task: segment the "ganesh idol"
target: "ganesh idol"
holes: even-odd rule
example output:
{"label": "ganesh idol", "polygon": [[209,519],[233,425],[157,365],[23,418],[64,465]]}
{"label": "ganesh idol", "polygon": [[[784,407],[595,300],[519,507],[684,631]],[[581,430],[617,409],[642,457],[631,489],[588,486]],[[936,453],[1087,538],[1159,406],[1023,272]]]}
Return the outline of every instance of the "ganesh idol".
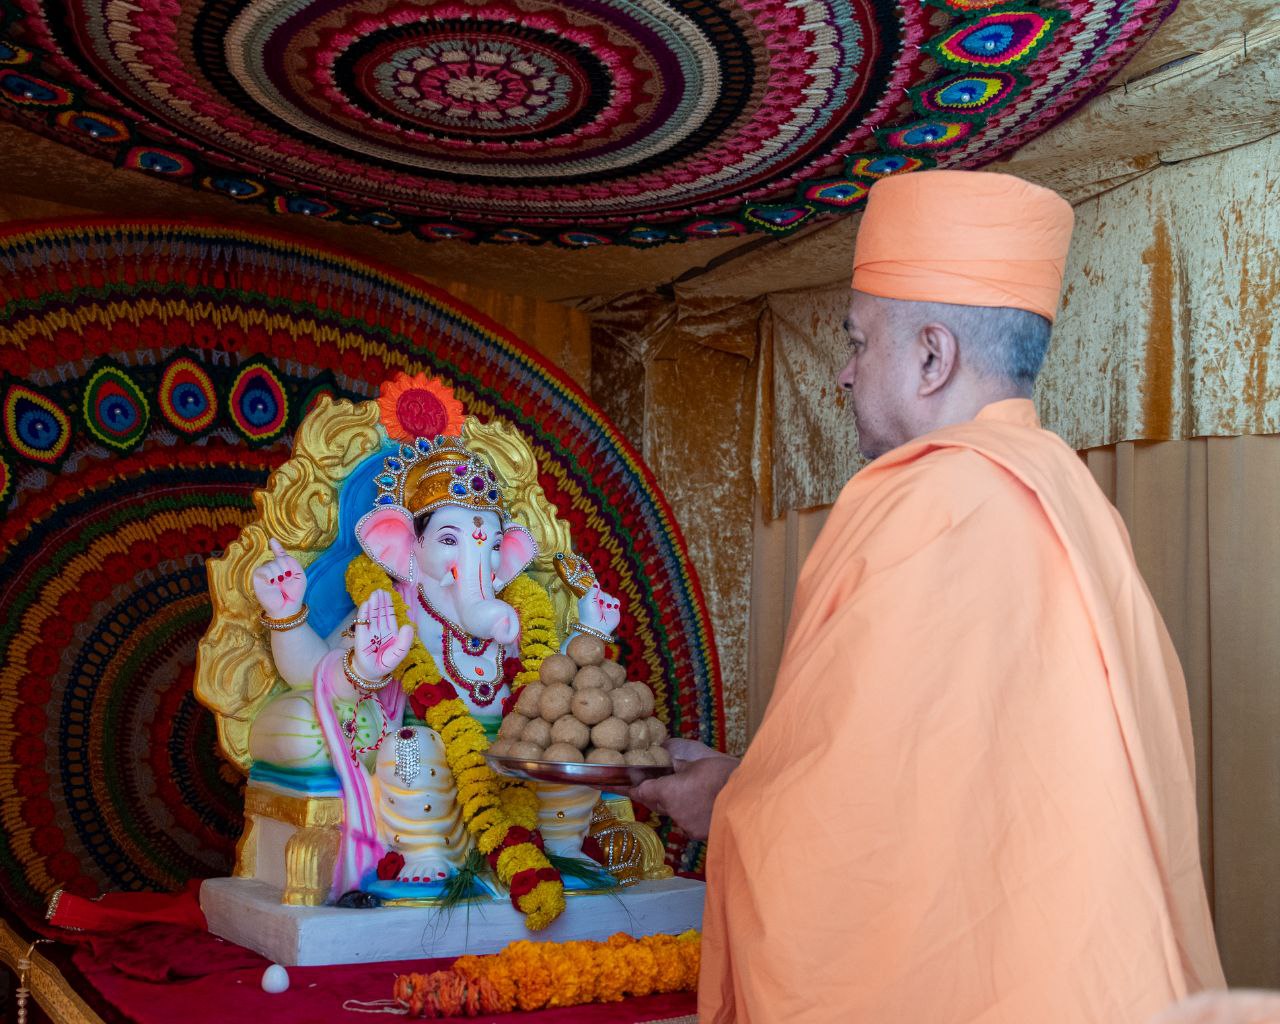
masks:
{"label": "ganesh idol", "polygon": [[[375,409],[385,421],[389,404],[323,402],[298,431],[297,453],[260,498],[265,559],[247,571],[277,680],[249,715],[216,688],[234,645],[217,621],[202,643],[196,690],[205,702],[226,712],[221,722],[225,750],[238,723],[248,719],[246,759],[251,766],[246,812],[256,831],[237,873],[267,878],[268,846],[284,844],[284,874],[333,870],[299,898],[297,878],[284,878],[285,903],[329,902],[357,890],[390,899],[438,893],[457,873],[487,864],[484,875],[506,892],[533,929],[547,924],[563,910],[563,881],[551,860],[579,856],[600,795],[584,787],[532,784],[495,775],[483,757],[514,687],[537,678],[540,662],[581,632],[609,642],[620,619],[619,600],[602,591],[589,565],[568,550],[541,557],[533,531],[516,519],[503,492],[509,484],[479,448],[502,454],[508,471],[533,459],[509,429],[466,422],[447,388],[421,379],[416,382],[445,409],[447,432],[411,438],[370,420]],[[519,503],[528,511],[540,502],[542,532],[554,518],[527,465]],[[300,518],[336,518],[336,536],[326,549],[314,552],[316,529]],[[546,565],[553,564],[561,583],[559,612],[548,589]],[[228,553],[231,563],[244,564],[254,543],[248,530],[241,548]],[[277,535],[292,530],[303,550],[291,551]],[[227,583],[211,572],[214,597]],[[327,809],[340,799],[340,821]]]}

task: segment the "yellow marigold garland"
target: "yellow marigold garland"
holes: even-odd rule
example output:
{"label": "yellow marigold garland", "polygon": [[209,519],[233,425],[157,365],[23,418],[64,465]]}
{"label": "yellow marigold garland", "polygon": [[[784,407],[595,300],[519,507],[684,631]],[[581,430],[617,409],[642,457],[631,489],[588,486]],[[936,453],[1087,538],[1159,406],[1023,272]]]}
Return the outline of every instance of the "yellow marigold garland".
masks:
{"label": "yellow marigold garland", "polygon": [[530,788],[513,780],[504,779],[502,794],[503,808],[510,817],[523,827],[530,829],[536,828],[538,812],[537,794]]}
{"label": "yellow marigold garland", "polygon": [[502,591],[501,597],[518,612],[521,625],[521,653],[522,669],[511,683],[513,691],[539,678],[539,670],[543,661],[555,651],[559,643],[555,629],[555,612],[550,596],[538,583],[527,576],[521,574]]}
{"label": "yellow marigold garland", "polygon": [[[508,785],[489,769],[482,755],[488,745],[483,728],[457,695],[426,701],[425,723],[442,737],[464,820],[481,853],[489,857],[501,883],[512,891],[512,900],[525,915],[529,929],[538,930],[554,921],[564,909],[563,883],[541,849],[536,831],[537,797],[523,784]],[[503,596],[521,615],[523,671],[516,677],[517,686],[537,677],[537,669],[552,649],[548,641],[554,642],[553,609],[549,597],[536,582],[520,576],[503,591]],[[391,596],[399,623],[414,621],[387,573],[363,554],[351,562],[346,573],[347,591],[357,606],[381,588]],[[393,674],[409,695],[442,684],[442,674],[416,633],[409,652]]]}
{"label": "yellow marigold garland", "polygon": [[410,1016],[433,1018],[462,1016],[467,1017],[616,1001],[623,998],[696,989],[700,965],[700,935],[691,930],[679,936],[657,935],[636,939],[621,933],[604,942],[576,941],[557,943],[514,942],[496,955],[459,957],[450,970],[397,976],[392,995]]}

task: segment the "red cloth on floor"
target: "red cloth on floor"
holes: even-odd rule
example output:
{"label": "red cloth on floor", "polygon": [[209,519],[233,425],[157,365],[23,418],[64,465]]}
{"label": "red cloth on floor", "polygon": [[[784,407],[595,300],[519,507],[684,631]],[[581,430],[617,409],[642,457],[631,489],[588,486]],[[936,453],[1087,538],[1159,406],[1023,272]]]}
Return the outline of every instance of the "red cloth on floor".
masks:
{"label": "red cloth on floor", "polygon": [[171,893],[130,892],[106,894],[95,901],[64,891],[57,898],[57,905],[48,920],[52,926],[96,933],[117,932],[146,924],[169,924],[188,929],[206,929],[207,925],[198,898],[201,880],[191,880],[182,891]]}
{"label": "red cloth on floor", "polygon": [[[343,1021],[359,1024],[380,1018],[342,1009],[347,999],[369,1003],[390,998],[396,974],[446,969],[452,960],[421,960],[361,965],[287,968],[291,984],[286,993],[274,995],[262,991],[261,980],[267,961],[246,950],[201,931],[164,931],[139,929],[129,953],[134,964],[150,944],[154,972],[173,978],[205,960],[210,973],[157,984],[131,976],[112,961],[109,946],[99,956],[89,943],[73,955],[75,964],[99,995],[135,1024],[225,1024],[229,1020],[269,1021],[273,1024],[310,1024]],[[638,1024],[694,1014],[697,1000],[691,992],[631,999],[623,1002],[476,1018],[482,1024]],[[258,963],[236,966],[237,955]]]}
{"label": "red cloth on floor", "polygon": [[82,939],[83,947],[95,963],[108,965],[120,974],[143,981],[158,982],[196,978],[231,970],[250,969],[264,970],[270,962],[255,952],[217,937],[206,931],[168,924],[148,924],[118,932],[87,936]]}

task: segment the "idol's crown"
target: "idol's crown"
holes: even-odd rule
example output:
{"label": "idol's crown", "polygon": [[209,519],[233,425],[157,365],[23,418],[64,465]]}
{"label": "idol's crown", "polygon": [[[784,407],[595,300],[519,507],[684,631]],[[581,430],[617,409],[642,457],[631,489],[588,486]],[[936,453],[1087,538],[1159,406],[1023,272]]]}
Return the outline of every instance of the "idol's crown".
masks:
{"label": "idol's crown", "polygon": [[401,444],[398,453],[384,458],[383,471],[373,479],[378,491],[374,506],[393,504],[405,508],[415,517],[449,505],[496,512],[505,520],[506,514],[499,483],[493,469],[480,455],[469,450],[459,437],[438,435],[433,439],[417,438],[412,445]]}

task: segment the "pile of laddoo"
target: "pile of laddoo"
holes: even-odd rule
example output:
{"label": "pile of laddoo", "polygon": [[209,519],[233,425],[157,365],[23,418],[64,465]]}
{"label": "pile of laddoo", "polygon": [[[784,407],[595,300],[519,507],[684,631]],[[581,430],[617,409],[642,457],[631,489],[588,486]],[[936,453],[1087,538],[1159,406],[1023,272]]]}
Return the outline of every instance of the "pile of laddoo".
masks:
{"label": "pile of laddoo", "polygon": [[527,684],[517,692],[514,706],[503,718],[496,741],[488,748],[492,754],[528,760],[616,765],[667,766],[672,762],[663,746],[668,730],[656,716],[653,692],[643,682],[627,681],[625,668],[607,657],[604,643],[597,638],[579,634],[569,643],[566,654],[552,654],[541,663],[539,682]]}

